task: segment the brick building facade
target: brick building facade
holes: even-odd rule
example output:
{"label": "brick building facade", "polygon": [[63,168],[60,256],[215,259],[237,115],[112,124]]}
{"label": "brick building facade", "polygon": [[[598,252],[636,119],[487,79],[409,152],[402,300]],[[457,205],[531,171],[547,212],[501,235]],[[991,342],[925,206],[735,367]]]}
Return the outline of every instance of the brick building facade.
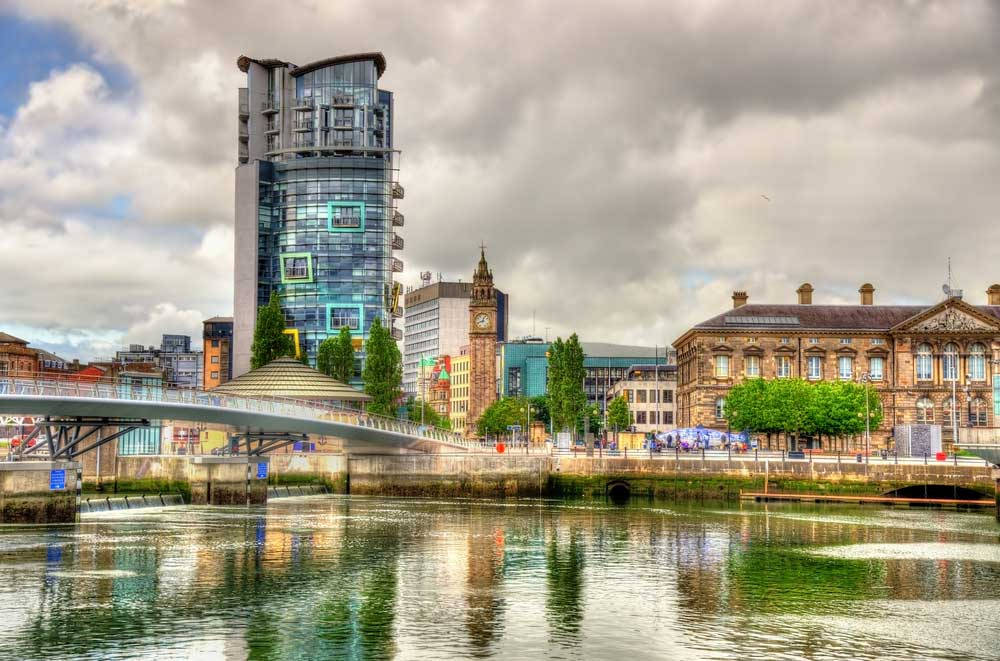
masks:
{"label": "brick building facade", "polygon": [[[874,289],[869,283],[860,288],[860,305],[812,305],[812,287],[807,282],[798,289],[798,305],[751,305],[745,292],[733,292],[733,309],[694,326],[676,340],[678,371],[676,414],[678,426],[727,429],[724,417],[725,397],[730,387],[748,378],[802,378],[808,380],[860,380],[865,374],[879,393],[885,414],[881,426],[872,431],[872,449],[892,448],[892,426],[920,422],[941,425],[944,444],[953,442],[952,409],[959,427],[995,426],[1000,403],[995,384],[1000,378],[1000,284],[987,289],[988,305],[970,305],[957,292],[935,305],[874,305]],[[825,450],[850,450],[859,447],[861,439],[822,440]]]}

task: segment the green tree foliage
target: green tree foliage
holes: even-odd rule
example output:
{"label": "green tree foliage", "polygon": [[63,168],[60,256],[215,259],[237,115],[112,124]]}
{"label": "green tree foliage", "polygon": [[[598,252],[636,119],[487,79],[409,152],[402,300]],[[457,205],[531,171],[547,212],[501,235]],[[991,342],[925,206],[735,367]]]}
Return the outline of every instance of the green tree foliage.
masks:
{"label": "green tree foliage", "polygon": [[325,374],[346,383],[353,379],[355,358],[350,329],[344,325],[336,337],[329,336],[320,344],[317,355],[317,369]]}
{"label": "green tree foliage", "polygon": [[632,424],[632,416],[630,412],[627,400],[623,396],[618,396],[611,401],[608,405],[608,429],[626,430]]}
{"label": "green tree foliage", "polygon": [[550,346],[548,362],[549,368],[548,387],[549,411],[556,429],[567,429],[576,428],[584,412],[587,402],[584,386],[585,371],[583,349],[575,332],[565,342],[559,337]]}
{"label": "green tree foliage", "polygon": [[548,426],[550,422],[550,409],[548,395],[539,395],[531,398],[530,402],[534,412],[532,415],[532,420],[541,422]]}
{"label": "green tree foliage", "polygon": [[[434,409],[432,405],[421,400],[417,400],[410,398],[407,403],[407,417],[410,421],[420,423],[422,419],[424,424],[444,429],[451,429],[450,418],[442,415]],[[423,419],[421,416],[421,409],[423,409]]]}
{"label": "green tree foliage", "polygon": [[762,379],[749,379],[731,389],[726,397],[725,416],[731,429],[759,433],[786,433],[811,435],[844,436],[862,433],[865,428],[865,394],[867,389],[871,429],[877,428],[883,420],[882,402],[876,389],[870,385],[861,385],[848,381],[811,383],[800,379],[781,379],[766,381]]}
{"label": "green tree foliage", "polygon": [[295,352],[294,341],[290,335],[284,333],[285,325],[285,319],[276,292],[272,291],[269,302],[266,306],[259,309],[254,332],[254,336],[251,351],[251,368],[256,369],[282,356],[294,356]]}
{"label": "green tree foliage", "polygon": [[[527,414],[524,410],[532,401],[522,397],[506,397],[493,402],[483,413],[477,422],[477,430],[480,435],[490,434],[496,435],[509,433],[507,427],[513,425],[520,425],[523,429],[528,419]],[[536,419],[533,413],[532,420]]]}
{"label": "green tree foliage", "polygon": [[401,384],[402,376],[400,351],[389,330],[383,326],[377,316],[373,321],[369,331],[369,338],[365,344],[365,361],[362,377],[365,392],[372,397],[372,401],[367,404],[367,411],[380,415],[391,416],[395,414],[397,403],[401,396]]}

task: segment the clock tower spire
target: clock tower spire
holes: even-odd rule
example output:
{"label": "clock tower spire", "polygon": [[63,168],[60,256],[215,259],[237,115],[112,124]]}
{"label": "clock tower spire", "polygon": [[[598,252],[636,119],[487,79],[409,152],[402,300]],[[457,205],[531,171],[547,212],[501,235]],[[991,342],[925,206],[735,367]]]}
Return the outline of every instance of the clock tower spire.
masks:
{"label": "clock tower spire", "polygon": [[468,428],[472,429],[487,407],[496,400],[496,352],[497,330],[497,298],[493,283],[493,275],[485,258],[485,245],[481,245],[481,253],[479,262],[473,276],[472,291],[469,304],[470,324],[469,328],[470,358]]}

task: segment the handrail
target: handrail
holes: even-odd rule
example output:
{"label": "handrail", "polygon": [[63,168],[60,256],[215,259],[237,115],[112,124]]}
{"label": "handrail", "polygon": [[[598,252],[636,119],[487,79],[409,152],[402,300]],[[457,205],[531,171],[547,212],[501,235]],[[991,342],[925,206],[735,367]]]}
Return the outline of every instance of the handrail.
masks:
{"label": "handrail", "polygon": [[[196,389],[171,388],[158,385],[142,385],[104,378],[91,380],[50,378],[0,377],[0,395],[64,396],[149,402],[158,401],[244,410],[254,412],[314,419],[333,419],[338,422],[440,441],[468,448],[478,448],[480,444],[465,439],[451,431],[396,418],[378,415],[345,406],[320,404],[315,401],[274,396],[246,397]],[[336,419],[340,415],[347,419]]]}

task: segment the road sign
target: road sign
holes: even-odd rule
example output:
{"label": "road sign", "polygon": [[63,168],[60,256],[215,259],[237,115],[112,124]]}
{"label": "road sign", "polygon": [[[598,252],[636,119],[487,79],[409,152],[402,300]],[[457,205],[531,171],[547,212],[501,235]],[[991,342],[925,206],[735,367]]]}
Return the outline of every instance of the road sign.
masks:
{"label": "road sign", "polygon": [[507,428],[508,431],[519,431],[522,429],[521,425],[508,425]]}
{"label": "road sign", "polygon": [[66,473],[65,469],[50,470],[50,490],[64,490],[66,487]]}
{"label": "road sign", "polygon": [[257,479],[266,479],[268,474],[268,462],[262,462],[257,464]]}

